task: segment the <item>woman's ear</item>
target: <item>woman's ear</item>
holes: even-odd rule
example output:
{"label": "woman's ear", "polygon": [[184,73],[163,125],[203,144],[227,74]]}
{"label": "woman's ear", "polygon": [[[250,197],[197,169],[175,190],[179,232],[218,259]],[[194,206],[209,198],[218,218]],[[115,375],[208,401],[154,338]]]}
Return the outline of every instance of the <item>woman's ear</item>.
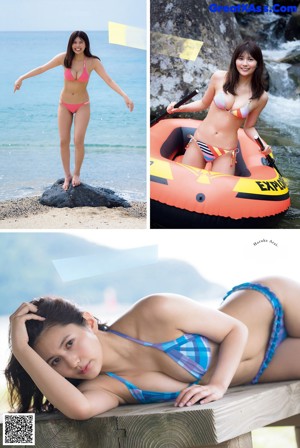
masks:
{"label": "woman's ear", "polygon": [[96,318],[88,312],[86,311],[85,310],[82,314],[83,317],[86,323],[91,329],[94,333],[95,332],[98,330],[98,322]]}

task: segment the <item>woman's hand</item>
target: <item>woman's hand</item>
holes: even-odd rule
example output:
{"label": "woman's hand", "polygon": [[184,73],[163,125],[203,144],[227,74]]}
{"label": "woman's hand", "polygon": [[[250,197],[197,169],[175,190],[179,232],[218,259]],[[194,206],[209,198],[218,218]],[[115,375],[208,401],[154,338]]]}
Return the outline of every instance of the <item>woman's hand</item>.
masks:
{"label": "woman's hand", "polygon": [[270,145],[267,145],[265,146],[263,151],[261,151],[263,155],[264,154],[266,156],[270,154],[272,151],[272,149]]}
{"label": "woman's hand", "polygon": [[14,92],[16,92],[16,90],[20,90],[20,89],[22,85],[22,80],[18,79],[17,79],[14,85]]}
{"label": "woman's hand", "polygon": [[36,314],[38,308],[34,304],[25,302],[10,316],[10,331],[12,348],[13,354],[15,350],[19,351],[23,348],[28,346],[29,339],[26,326],[25,324],[27,320],[35,320],[44,321],[45,318]]}
{"label": "woman's hand", "polygon": [[175,402],[175,406],[177,407],[190,406],[198,402],[201,404],[205,404],[222,398],[226,391],[223,387],[211,384],[205,385],[193,385],[186,388],[182,390],[180,394],[177,398]]}
{"label": "woman's hand", "polygon": [[132,100],[129,97],[125,96],[124,99],[126,105],[130,111],[131,112],[132,112],[134,108],[134,104]]}
{"label": "woman's hand", "polygon": [[174,102],[172,102],[172,104],[171,102],[167,108],[167,112],[170,114],[172,114],[178,112],[180,108],[174,108],[174,107],[176,103]]}

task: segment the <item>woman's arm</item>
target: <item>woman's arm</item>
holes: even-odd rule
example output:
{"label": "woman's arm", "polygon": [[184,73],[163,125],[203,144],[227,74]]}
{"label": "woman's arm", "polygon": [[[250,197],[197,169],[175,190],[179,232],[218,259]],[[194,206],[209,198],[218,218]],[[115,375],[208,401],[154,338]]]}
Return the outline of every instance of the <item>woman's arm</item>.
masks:
{"label": "woman's arm", "polygon": [[[264,94],[259,99],[257,107],[251,112],[250,113],[247,118],[244,125],[244,130],[246,134],[251,140],[255,141],[255,137],[260,135],[259,134],[255,127],[255,125],[258,119],[260,114],[266,105],[268,101],[268,96],[266,92],[264,92]],[[262,153],[265,155],[269,154],[271,151],[271,147],[267,145]]]}
{"label": "woman's arm", "polygon": [[12,315],[10,320],[11,328],[11,337],[13,354],[25,370],[30,376],[38,388],[50,402],[50,403],[68,417],[79,420],[87,419],[93,416],[118,406],[119,402],[118,398],[111,393],[97,389],[91,392],[90,389],[86,395],[83,393],[57,372],[45,361],[28,345],[28,336],[25,323],[29,319],[41,320],[45,319],[35,314],[37,307],[31,303],[25,303],[20,306],[16,312]]}
{"label": "woman's arm", "polygon": [[190,113],[199,112],[208,109],[212,101],[215,94],[216,88],[216,84],[220,78],[220,72],[217,72],[212,75],[208,87],[201,100],[199,100],[183,105],[178,108],[174,108],[175,102],[170,103],[170,104],[167,108],[167,113],[172,114],[178,112],[185,112]]}
{"label": "woman's arm", "polygon": [[56,56],[45,64],[34,69],[20,76],[15,83],[14,88],[14,92],[20,89],[22,84],[22,81],[28,78],[36,76],[41,74],[51,69],[63,64],[65,53],[62,53]]}
{"label": "woman's arm", "polygon": [[175,325],[177,329],[187,333],[199,334],[219,344],[219,348],[217,360],[211,377],[209,383],[205,386],[192,386],[182,391],[176,401],[176,405],[181,406],[192,404],[200,400],[205,403],[221,398],[224,394],[229,386],[236,371],[239,366],[247,342],[248,332],[247,327],[240,321],[217,310],[204,307],[197,302],[182,296],[168,294],[156,296],[152,299],[152,312],[154,315],[150,320],[157,319],[165,329]]}
{"label": "woman's arm", "polygon": [[134,105],[133,101],[128,97],[128,96],[108,74],[104,68],[104,67],[101,62],[97,59],[95,59],[94,63],[94,67],[93,67],[96,72],[104,81],[109,87],[123,97],[124,101],[125,101],[126,105],[130,111],[133,111]]}

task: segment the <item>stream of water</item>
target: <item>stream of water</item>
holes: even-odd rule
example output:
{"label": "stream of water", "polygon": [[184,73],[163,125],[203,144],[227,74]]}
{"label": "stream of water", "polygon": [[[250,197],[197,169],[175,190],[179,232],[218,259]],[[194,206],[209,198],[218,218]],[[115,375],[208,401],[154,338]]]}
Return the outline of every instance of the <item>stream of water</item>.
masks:
{"label": "stream of water", "polygon": [[277,61],[292,51],[300,51],[300,40],[281,44],[275,49],[269,49],[263,50],[264,58],[270,78],[270,85],[269,100],[267,106],[262,112],[259,124],[260,133],[265,139],[272,146],[277,165],[287,180],[289,187],[291,199],[291,207],[277,226],[280,228],[300,228],[300,200],[299,196],[300,186],[300,180],[299,176],[300,168],[300,97],[292,93],[295,91],[292,80],[288,76],[288,72],[289,64],[283,63]]}

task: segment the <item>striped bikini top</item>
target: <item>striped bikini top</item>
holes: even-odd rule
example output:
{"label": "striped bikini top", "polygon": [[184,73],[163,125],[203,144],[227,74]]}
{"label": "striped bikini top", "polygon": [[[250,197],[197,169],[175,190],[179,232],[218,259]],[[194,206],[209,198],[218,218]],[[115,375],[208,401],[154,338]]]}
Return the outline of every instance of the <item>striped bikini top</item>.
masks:
{"label": "striped bikini top", "polygon": [[78,78],[75,78],[71,70],[71,68],[66,68],[64,72],[64,78],[68,81],[75,81],[87,83],[89,79],[89,75],[88,71],[86,67],[86,59],[84,59],[83,68],[83,70],[81,74]]}
{"label": "striped bikini top", "polygon": [[[161,343],[151,343],[134,338],[114,330],[107,330],[116,335],[132,341],[144,346],[155,348],[165,353],[188,372],[196,378],[195,384],[201,379],[207,371],[209,367],[211,358],[211,352],[207,338],[197,334],[191,334],[187,333],[174,340]],[[130,393],[138,402],[143,403],[166,402],[164,401],[175,400],[181,391],[171,392],[162,392],[143,390],[139,388],[127,380],[112,372],[106,372],[106,374],[120,381],[127,386]]]}
{"label": "striped bikini top", "polygon": [[225,93],[221,91],[216,94],[214,98],[214,102],[217,107],[222,110],[225,110],[229,112],[233,115],[238,118],[246,118],[249,114],[250,110],[250,106],[251,100],[248,101],[245,105],[240,108],[236,109],[228,109],[226,106],[226,98]]}

